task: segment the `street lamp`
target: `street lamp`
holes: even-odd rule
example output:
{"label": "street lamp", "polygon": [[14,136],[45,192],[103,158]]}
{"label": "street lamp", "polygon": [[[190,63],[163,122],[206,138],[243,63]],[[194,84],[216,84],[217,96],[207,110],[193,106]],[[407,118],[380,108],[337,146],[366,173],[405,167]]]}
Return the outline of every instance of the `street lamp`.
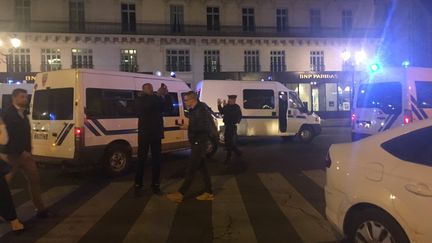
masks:
{"label": "street lamp", "polygon": [[[0,56],[3,56],[4,58],[5,59],[0,59],[0,62],[4,62],[7,66],[7,61],[8,55],[9,54],[2,52],[3,47],[6,51],[8,47],[7,47],[5,42],[1,39],[0,40]],[[14,49],[18,48],[21,46],[22,42],[20,39],[14,36],[9,39],[9,45]],[[6,77],[8,73],[9,72],[9,68],[7,67],[6,68]]]}
{"label": "street lamp", "polygon": [[14,37],[10,39],[11,46],[14,48],[16,48],[20,47],[22,43],[21,40],[16,37]]}
{"label": "street lamp", "polygon": [[344,50],[341,55],[342,60],[344,61],[344,65],[345,67],[349,66],[350,68],[351,74],[352,76],[350,94],[350,109],[352,110],[353,103],[354,99],[355,85],[355,78],[356,66],[358,66],[363,63],[367,60],[367,55],[365,51],[364,50],[356,51],[353,56],[350,51],[346,50]]}

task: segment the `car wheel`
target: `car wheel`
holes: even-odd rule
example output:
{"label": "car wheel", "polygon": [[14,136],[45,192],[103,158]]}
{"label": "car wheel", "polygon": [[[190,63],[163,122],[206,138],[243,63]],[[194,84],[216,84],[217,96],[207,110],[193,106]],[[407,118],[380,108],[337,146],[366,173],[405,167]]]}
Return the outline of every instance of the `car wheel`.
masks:
{"label": "car wheel", "polygon": [[206,154],[207,158],[209,158],[213,157],[216,152],[217,152],[219,141],[213,140],[209,140],[206,146]]}
{"label": "car wheel", "polygon": [[369,208],[361,211],[352,215],[351,220],[348,227],[346,233],[348,238],[348,242],[358,243],[362,242],[393,243],[408,243],[410,242],[403,229],[394,218],[387,213],[382,210],[373,208]]}
{"label": "car wheel", "polygon": [[114,177],[120,176],[126,174],[129,170],[131,166],[132,161],[131,156],[131,151],[129,147],[125,145],[121,144],[112,144],[107,150],[105,156],[104,163],[104,167],[107,174]]}
{"label": "car wheel", "polygon": [[313,140],[314,136],[314,130],[309,126],[303,126],[300,130],[297,136],[300,141],[304,143],[309,143]]}

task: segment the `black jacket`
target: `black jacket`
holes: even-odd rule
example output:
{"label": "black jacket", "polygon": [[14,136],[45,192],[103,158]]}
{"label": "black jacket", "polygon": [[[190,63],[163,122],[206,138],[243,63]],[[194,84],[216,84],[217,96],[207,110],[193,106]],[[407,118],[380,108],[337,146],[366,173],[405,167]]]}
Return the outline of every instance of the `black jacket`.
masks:
{"label": "black jacket", "polygon": [[164,131],[163,118],[164,112],[169,112],[172,108],[172,103],[168,94],[165,98],[155,95],[145,95],[145,94],[136,98],[136,110],[138,118],[138,131],[140,136],[151,139],[160,139],[164,137]]}
{"label": "black jacket", "polygon": [[13,154],[18,155],[26,151],[31,153],[31,131],[29,119],[26,114],[23,119],[19,114],[17,109],[13,105],[3,112],[2,116],[4,123],[5,123],[9,138],[8,144],[4,148],[4,152],[7,154]]}
{"label": "black jacket", "polygon": [[187,117],[189,118],[188,135],[189,141],[192,143],[200,142],[201,143],[205,142],[209,140],[212,132],[211,129],[212,123],[211,125],[212,119],[210,113],[207,106],[203,102],[198,102],[194,108],[190,109],[187,113]]}
{"label": "black jacket", "polygon": [[225,126],[234,125],[240,123],[242,116],[242,114],[240,106],[236,104],[231,105],[229,104],[228,104],[223,107],[220,105],[218,106],[219,112],[223,115],[223,119]]}

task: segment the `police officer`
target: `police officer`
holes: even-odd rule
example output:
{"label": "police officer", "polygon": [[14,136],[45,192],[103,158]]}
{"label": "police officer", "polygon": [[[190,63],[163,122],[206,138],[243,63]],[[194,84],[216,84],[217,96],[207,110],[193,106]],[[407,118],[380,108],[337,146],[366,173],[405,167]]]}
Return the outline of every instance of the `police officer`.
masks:
{"label": "police officer", "polygon": [[229,162],[231,158],[232,152],[235,152],[237,156],[241,156],[241,151],[237,147],[236,143],[237,133],[237,124],[241,122],[242,117],[242,113],[240,107],[236,104],[236,100],[237,96],[235,95],[228,95],[228,103],[224,100],[222,103],[221,99],[218,99],[218,110],[223,116],[224,126],[225,124],[224,140],[227,152],[225,163]]}

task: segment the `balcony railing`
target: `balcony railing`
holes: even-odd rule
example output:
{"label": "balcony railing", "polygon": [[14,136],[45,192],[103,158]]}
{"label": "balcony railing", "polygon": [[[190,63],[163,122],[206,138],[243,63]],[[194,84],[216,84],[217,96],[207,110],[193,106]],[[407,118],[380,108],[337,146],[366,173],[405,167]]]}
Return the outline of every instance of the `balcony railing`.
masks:
{"label": "balcony railing", "polygon": [[166,69],[167,71],[180,72],[190,72],[191,70],[191,65],[189,64],[182,64],[174,65],[168,64],[166,65]]}
{"label": "balcony railing", "polygon": [[[220,30],[210,31],[207,29],[207,25],[183,25],[180,31],[173,32],[170,24],[136,24],[135,31],[123,31],[122,23],[96,22],[86,22],[82,29],[72,28],[69,22],[43,21],[32,21],[29,27],[25,32],[58,33],[74,33],[97,34],[126,34],[149,35],[166,35],[189,36],[240,36],[263,37],[355,37],[379,37],[380,33],[380,29],[368,29],[364,28],[354,29],[348,32],[342,28],[324,27],[317,31],[308,27],[289,27],[283,31],[278,31],[277,27],[262,27],[256,26],[253,31],[243,31],[243,26],[220,26]],[[0,30],[7,32],[23,32],[16,28],[16,22],[12,21],[0,21]]]}
{"label": "balcony railing", "polygon": [[204,65],[204,72],[220,72],[221,70],[221,65]]}

